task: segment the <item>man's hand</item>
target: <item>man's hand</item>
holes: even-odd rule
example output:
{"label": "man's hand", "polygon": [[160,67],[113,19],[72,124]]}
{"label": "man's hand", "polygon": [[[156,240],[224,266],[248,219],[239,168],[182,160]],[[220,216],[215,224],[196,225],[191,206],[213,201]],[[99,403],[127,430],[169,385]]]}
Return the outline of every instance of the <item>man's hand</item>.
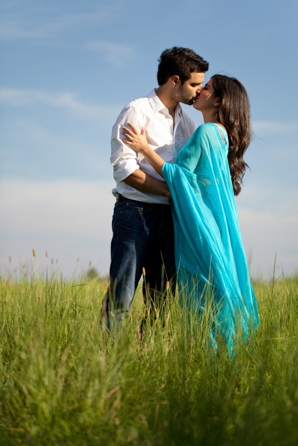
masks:
{"label": "man's hand", "polygon": [[166,183],[163,181],[155,178],[139,169],[136,170],[124,180],[126,184],[138,190],[145,192],[163,196],[170,197],[170,192]]}

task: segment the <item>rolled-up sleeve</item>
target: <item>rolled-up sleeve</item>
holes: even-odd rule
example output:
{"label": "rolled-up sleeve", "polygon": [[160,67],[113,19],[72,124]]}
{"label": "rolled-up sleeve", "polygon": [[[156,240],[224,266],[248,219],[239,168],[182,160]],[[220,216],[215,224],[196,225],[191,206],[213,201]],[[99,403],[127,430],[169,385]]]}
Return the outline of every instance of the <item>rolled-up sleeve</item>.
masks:
{"label": "rolled-up sleeve", "polygon": [[118,183],[122,181],[130,175],[136,170],[139,169],[138,154],[135,150],[124,144],[122,140],[123,125],[127,125],[128,122],[133,123],[140,132],[140,128],[144,126],[144,123],[142,117],[136,108],[131,106],[128,106],[123,109],[112,129],[111,144],[111,156],[110,160],[113,167],[114,177],[115,181]]}

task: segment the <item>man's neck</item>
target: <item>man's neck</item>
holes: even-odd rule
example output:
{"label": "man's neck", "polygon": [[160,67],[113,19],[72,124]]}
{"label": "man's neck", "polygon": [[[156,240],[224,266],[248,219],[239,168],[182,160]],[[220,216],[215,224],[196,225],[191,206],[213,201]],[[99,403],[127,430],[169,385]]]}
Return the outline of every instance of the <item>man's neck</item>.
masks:
{"label": "man's neck", "polygon": [[168,110],[173,119],[174,119],[175,115],[175,110],[179,102],[176,101],[171,98],[166,90],[164,90],[162,86],[155,89],[155,91],[158,97]]}

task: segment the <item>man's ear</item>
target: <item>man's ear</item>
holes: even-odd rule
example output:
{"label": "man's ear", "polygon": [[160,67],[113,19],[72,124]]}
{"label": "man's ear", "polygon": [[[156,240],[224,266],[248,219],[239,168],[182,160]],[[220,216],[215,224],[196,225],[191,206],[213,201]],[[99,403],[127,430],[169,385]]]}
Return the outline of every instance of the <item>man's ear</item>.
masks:
{"label": "man's ear", "polygon": [[177,87],[179,85],[180,81],[180,79],[178,75],[175,75],[171,77],[171,86],[173,87]]}

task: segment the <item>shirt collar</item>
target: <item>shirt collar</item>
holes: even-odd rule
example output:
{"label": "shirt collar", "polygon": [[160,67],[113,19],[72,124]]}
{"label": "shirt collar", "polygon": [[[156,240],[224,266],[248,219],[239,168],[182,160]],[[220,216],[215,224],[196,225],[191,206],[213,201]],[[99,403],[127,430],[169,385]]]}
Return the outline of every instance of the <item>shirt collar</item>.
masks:
{"label": "shirt collar", "polygon": [[[157,113],[161,111],[162,110],[166,110],[168,113],[168,109],[167,108],[159,98],[156,93],[155,90],[153,90],[148,94],[149,101],[154,112],[155,113]],[[179,103],[178,103],[175,110],[175,116],[181,118],[182,114],[182,109]]]}

